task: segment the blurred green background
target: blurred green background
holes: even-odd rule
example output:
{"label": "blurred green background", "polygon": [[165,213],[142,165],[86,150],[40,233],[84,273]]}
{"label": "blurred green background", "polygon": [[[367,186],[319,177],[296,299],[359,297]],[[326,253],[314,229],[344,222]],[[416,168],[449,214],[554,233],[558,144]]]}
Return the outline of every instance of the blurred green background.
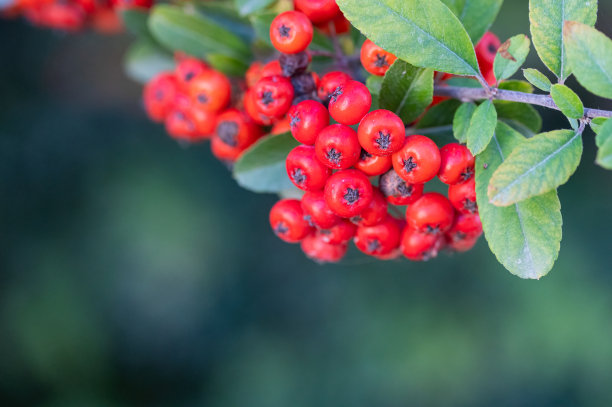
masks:
{"label": "blurred green background", "polygon": [[[474,251],[458,256],[445,256],[425,264],[371,261],[353,250],[341,265],[317,266],[304,258],[298,247],[281,243],[269,230],[266,213],[276,198],[240,190],[206,145],[181,148],[166,136],[162,127],[148,122],[140,106],[140,87],[123,76],[121,58],[130,41],[128,36],[104,37],[89,33],[68,36],[32,28],[20,21],[0,21],[0,345],[0,404],[8,406],[383,406],[608,406],[612,404],[612,174],[593,165],[595,153],[592,133],[585,134],[585,154],[578,172],[560,191],[564,217],[564,235],[559,260],[551,273],[540,281],[523,281],[503,270],[482,240]],[[503,39],[528,30],[527,0],[507,0],[494,30]],[[612,36],[612,5],[601,0],[598,27]],[[559,114],[545,111],[546,129],[568,127]],[[582,93],[588,106],[612,109],[612,104]],[[532,50],[529,66],[540,67]]]}

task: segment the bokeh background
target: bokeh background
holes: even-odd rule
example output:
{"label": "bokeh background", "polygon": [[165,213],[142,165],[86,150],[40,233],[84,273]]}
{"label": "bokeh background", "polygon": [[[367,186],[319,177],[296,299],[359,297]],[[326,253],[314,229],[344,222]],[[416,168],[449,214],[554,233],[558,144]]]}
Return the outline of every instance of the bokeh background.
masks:
{"label": "bokeh background", "polygon": [[[0,21],[0,406],[384,406],[610,406],[612,400],[612,174],[594,166],[595,149],[591,131],[585,135],[585,153],[577,174],[560,191],[564,217],[564,237],[558,262],[550,274],[539,281],[523,281],[504,271],[482,240],[474,251],[458,256],[444,256],[426,264],[370,261],[353,250],[341,265],[319,266],[305,259],[298,247],[284,244],[269,231],[266,214],[276,197],[242,191],[204,145],[182,148],[165,135],[163,128],[147,121],[140,105],[140,87],[124,77],[121,60],[130,36],[104,37],[88,33],[70,36],[35,29],[20,21]],[[528,30],[528,1],[507,0],[493,30],[503,39]],[[612,36],[612,4],[601,0],[598,27]],[[545,129],[568,127],[559,114],[544,111]],[[611,109],[612,104],[583,93],[587,105]],[[540,67],[533,51],[528,66]]]}

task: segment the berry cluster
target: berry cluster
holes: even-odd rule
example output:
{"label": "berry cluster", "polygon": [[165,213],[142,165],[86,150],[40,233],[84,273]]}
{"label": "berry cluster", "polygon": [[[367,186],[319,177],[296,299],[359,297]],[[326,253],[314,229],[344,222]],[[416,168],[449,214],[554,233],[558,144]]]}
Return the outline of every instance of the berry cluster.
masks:
{"label": "berry cluster", "polygon": [[116,12],[122,9],[140,8],[145,9],[151,8],[154,0],[18,0],[1,14],[6,17],[24,16],[32,25],[64,31],[78,31],[88,27],[104,33],[114,33],[121,30],[122,24]]}

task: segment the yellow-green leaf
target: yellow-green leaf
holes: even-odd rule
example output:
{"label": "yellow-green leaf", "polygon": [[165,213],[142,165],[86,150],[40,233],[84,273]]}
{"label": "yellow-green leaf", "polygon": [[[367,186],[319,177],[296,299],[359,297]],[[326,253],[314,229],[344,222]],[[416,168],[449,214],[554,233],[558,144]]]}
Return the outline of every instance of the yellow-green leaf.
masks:
{"label": "yellow-green leaf", "polygon": [[494,62],[494,71],[496,79],[499,81],[509,78],[523,65],[529,53],[531,43],[529,39],[526,35],[520,34],[509,39],[500,46],[496,55]]}
{"label": "yellow-green leaf", "polygon": [[487,100],[477,107],[470,121],[470,124],[466,136],[467,142],[467,146],[474,156],[483,151],[488,145],[494,133],[497,122],[497,113],[494,105],[491,100]]}
{"label": "yellow-green leaf", "polygon": [[565,85],[557,84],[551,86],[551,96],[556,104],[562,112],[565,115],[569,118],[576,119],[580,119],[584,114],[584,106],[578,95]]}
{"label": "yellow-green leaf", "polygon": [[530,68],[523,70],[524,77],[534,86],[541,90],[546,92],[550,92],[552,84],[550,80],[542,73],[536,69]]}

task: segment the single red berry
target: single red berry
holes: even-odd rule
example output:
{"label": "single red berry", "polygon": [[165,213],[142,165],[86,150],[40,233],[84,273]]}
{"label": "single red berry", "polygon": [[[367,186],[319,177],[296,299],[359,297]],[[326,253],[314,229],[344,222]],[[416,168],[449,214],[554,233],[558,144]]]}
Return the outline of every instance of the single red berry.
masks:
{"label": "single red berry", "polygon": [[373,188],[373,198],[370,204],[358,215],[351,218],[351,221],[359,226],[373,226],[380,223],[385,220],[388,214],[388,204],[386,199],[378,188]]}
{"label": "single red berry", "polygon": [[262,67],[261,74],[259,78],[254,82],[256,83],[259,79],[274,76],[283,76],[283,72],[280,63],[278,59],[276,59],[269,62]]}
{"label": "single red berry", "polygon": [[185,57],[180,60],[177,65],[175,69],[175,75],[182,91],[187,92],[189,91],[189,87],[193,79],[205,71],[209,69],[208,65],[202,61],[196,58],[190,57]]}
{"label": "single red berry", "polygon": [[201,73],[190,81],[189,91],[192,102],[195,105],[213,112],[219,112],[229,104],[231,96],[231,85],[229,80],[223,73],[210,69]]}
{"label": "single red berry", "polygon": [[478,213],[478,208],[476,199],[475,182],[474,177],[468,181],[464,183],[449,186],[448,196],[451,203],[459,212],[466,214],[471,214]]}
{"label": "single red berry", "polygon": [[401,240],[401,249],[404,256],[410,260],[415,261],[426,261],[431,259],[437,257],[439,249],[442,245],[442,240],[440,236],[436,235],[423,233],[413,229],[406,227],[403,232]]}
{"label": "single red berry", "polygon": [[[251,88],[262,77],[263,65],[260,61],[253,61],[246,72],[245,77],[247,88]],[[280,70],[279,72],[274,74],[280,74]]]}
{"label": "single red berry", "polygon": [[464,214],[458,213],[456,216],[452,227],[446,232],[447,240],[456,241],[468,239],[472,239],[480,237],[483,231],[480,218],[478,214]]}
{"label": "single red berry", "polygon": [[385,173],[391,169],[392,165],[391,156],[379,156],[373,155],[362,149],[360,155],[359,161],[354,165],[355,168],[363,172],[368,176],[376,176],[381,175]]}
{"label": "single red berry", "polygon": [[345,125],[339,124],[334,124],[327,127],[321,131],[316,139],[315,146],[316,153],[319,160],[328,167],[334,169],[346,169],[356,164],[360,157],[361,147],[359,144],[357,134],[353,129]]}
{"label": "single red berry", "polygon": [[166,117],[165,124],[166,130],[170,136],[176,139],[190,142],[195,141],[197,133],[196,126],[192,119],[189,115],[186,110],[180,109],[175,109]]}
{"label": "single red berry", "polygon": [[280,52],[288,54],[298,53],[305,50],[313,39],[313,29],[312,24],[306,15],[298,11],[288,11],[278,15],[272,22],[270,28],[270,38],[273,46]]}
{"label": "single red berry", "polygon": [[78,5],[69,3],[56,2],[45,4],[34,4],[30,7],[23,9],[25,15],[32,24],[58,30],[74,32],[83,29],[86,22],[86,15]]}
{"label": "single red berry", "polygon": [[174,108],[174,104],[177,92],[178,84],[174,74],[170,72],[164,72],[159,74],[146,84],[144,91],[144,105],[148,115],[153,121],[160,122],[164,121],[167,116]]}
{"label": "single red berry", "polygon": [[302,240],[301,247],[306,256],[317,263],[337,263],[343,258],[347,251],[348,247],[347,243],[339,244],[332,244],[324,242],[321,235],[317,233],[313,233]]}
{"label": "single red berry", "polygon": [[374,255],[373,257],[377,258],[376,259],[384,261],[395,260],[399,259],[402,255],[402,252],[400,247],[399,247],[387,254],[383,255]]}
{"label": "single red berry", "polygon": [[272,124],[273,119],[263,114],[257,109],[256,102],[256,96],[252,88],[247,90],[244,94],[243,98],[243,102],[244,110],[253,121],[260,125],[268,126]]}
{"label": "single red berry", "polygon": [[264,77],[258,81],[252,89],[255,95],[255,104],[258,111],[265,116],[279,118],[286,114],[292,103],[294,96],[294,90],[290,80],[282,76]]}
{"label": "single red berry", "polygon": [[339,71],[333,71],[326,74],[320,78],[318,85],[317,95],[322,102],[326,104],[328,103],[332,94],[338,87],[347,82],[353,79],[347,74],[343,72]]}
{"label": "single red berry", "polygon": [[292,199],[284,199],[277,202],[272,208],[269,215],[269,219],[272,229],[277,236],[288,243],[295,243],[300,241],[311,233],[314,229],[303,219],[303,211],[301,207],[300,201]]}
{"label": "single red berry", "polygon": [[350,218],[359,214],[368,207],[373,198],[373,189],[366,175],[357,170],[349,169],[339,171],[335,173],[329,178],[324,191],[326,201],[330,209],[335,212],[338,216]]}
{"label": "single red berry", "polygon": [[486,32],[475,48],[478,62],[481,72],[489,84],[492,86],[496,83],[493,66],[496,55],[501,43],[498,37],[491,32]]}
{"label": "single red berry", "polygon": [[346,243],[355,236],[355,233],[358,227],[346,219],[343,219],[335,225],[328,229],[323,229],[318,232],[321,236],[322,240],[327,243],[336,244]]}
{"label": "single red berry", "polygon": [[276,121],[270,131],[270,134],[275,135],[286,133],[288,133],[291,131],[290,120],[288,116],[286,116],[281,119]]}
{"label": "single red berry", "polygon": [[396,56],[378,46],[368,39],[366,39],[361,48],[360,59],[363,66],[366,71],[373,75],[384,76],[387,71],[397,58]]}
{"label": "single red berry", "polygon": [[441,162],[438,174],[439,179],[446,184],[451,185],[466,181],[472,178],[474,174],[474,168],[475,160],[472,154],[466,146],[456,143],[451,143],[444,146],[440,149],[440,154]]}
{"label": "single red berry", "polygon": [[388,215],[385,220],[373,226],[359,226],[357,230],[354,242],[357,248],[365,254],[375,256],[373,255],[382,256],[387,255],[397,249],[400,243],[401,231],[396,221]]}
{"label": "single red berry", "polygon": [[215,131],[215,135],[224,143],[231,147],[238,149],[245,149],[254,143],[262,134],[261,128],[254,123],[245,113],[236,109],[229,109],[218,116]]}
{"label": "single red berry", "polygon": [[403,179],[410,183],[424,183],[434,178],[437,174],[439,170],[441,161],[439,149],[433,141],[426,136],[418,135],[412,135],[407,137],[403,146],[400,150],[393,154],[392,159],[394,169]]}
{"label": "single red berry", "polygon": [[286,168],[288,176],[295,186],[302,190],[309,191],[320,190],[324,188],[327,180],[331,174],[331,170],[324,165],[317,159],[314,147],[305,145],[301,145],[294,148],[288,155],[286,161]]}
{"label": "single red berry", "polygon": [[327,109],[319,102],[312,100],[305,100],[291,107],[288,114],[290,120],[291,132],[295,139],[301,143],[308,145],[314,145],[317,137],[322,130],[329,125],[329,115]]}
{"label": "single red berry", "polygon": [[153,0],[111,0],[111,4],[114,8],[123,9],[143,8],[147,9],[151,8],[153,4]]}
{"label": "single red berry", "polygon": [[326,202],[323,191],[307,191],[302,197],[301,203],[305,219],[313,226],[315,226],[320,229],[328,229],[340,222],[341,218],[336,215],[329,207]]}
{"label": "single red berry", "polygon": [[230,146],[226,144],[217,136],[213,135],[211,142],[211,150],[214,157],[221,161],[225,162],[232,163],[238,159],[244,151],[244,149]]}
{"label": "single red berry", "polygon": [[367,87],[360,82],[351,80],[340,85],[335,89],[331,95],[329,106],[329,111],[332,117],[339,123],[347,125],[353,125],[358,123],[370,109],[372,101],[371,95]]}
{"label": "single red berry", "polygon": [[442,234],[451,228],[454,220],[454,210],[451,204],[446,197],[441,194],[433,192],[430,192],[423,195],[415,202],[406,209],[406,217],[409,227],[424,233],[433,234],[437,235]]}
{"label": "single red berry", "polygon": [[401,149],[404,144],[405,138],[405,127],[401,119],[397,115],[390,111],[382,109],[378,109],[366,114],[361,121],[358,128],[358,134],[359,142],[363,148],[371,154],[381,156],[388,156]]}
{"label": "single red berry", "polygon": [[214,113],[196,106],[190,106],[186,111],[187,115],[191,120],[195,126],[195,138],[199,140],[206,139],[212,137],[216,127],[217,115]]}
{"label": "single red berry", "polygon": [[294,8],[303,13],[315,24],[328,22],[336,17],[341,12],[335,0],[294,0]]}
{"label": "single red berry", "polygon": [[329,22],[325,23],[319,23],[315,26],[324,33],[328,35],[337,35],[344,34],[349,32],[351,28],[351,24],[341,12]]}
{"label": "single red berry", "polygon": [[395,170],[392,169],[380,177],[379,183],[379,187],[389,203],[400,206],[412,204],[420,198],[423,194],[424,184],[409,184],[396,173]]}
{"label": "single red berry", "polygon": [[447,235],[446,242],[446,247],[450,250],[456,252],[466,252],[472,249],[478,241],[480,237],[471,238],[467,238],[456,240],[451,240]]}

